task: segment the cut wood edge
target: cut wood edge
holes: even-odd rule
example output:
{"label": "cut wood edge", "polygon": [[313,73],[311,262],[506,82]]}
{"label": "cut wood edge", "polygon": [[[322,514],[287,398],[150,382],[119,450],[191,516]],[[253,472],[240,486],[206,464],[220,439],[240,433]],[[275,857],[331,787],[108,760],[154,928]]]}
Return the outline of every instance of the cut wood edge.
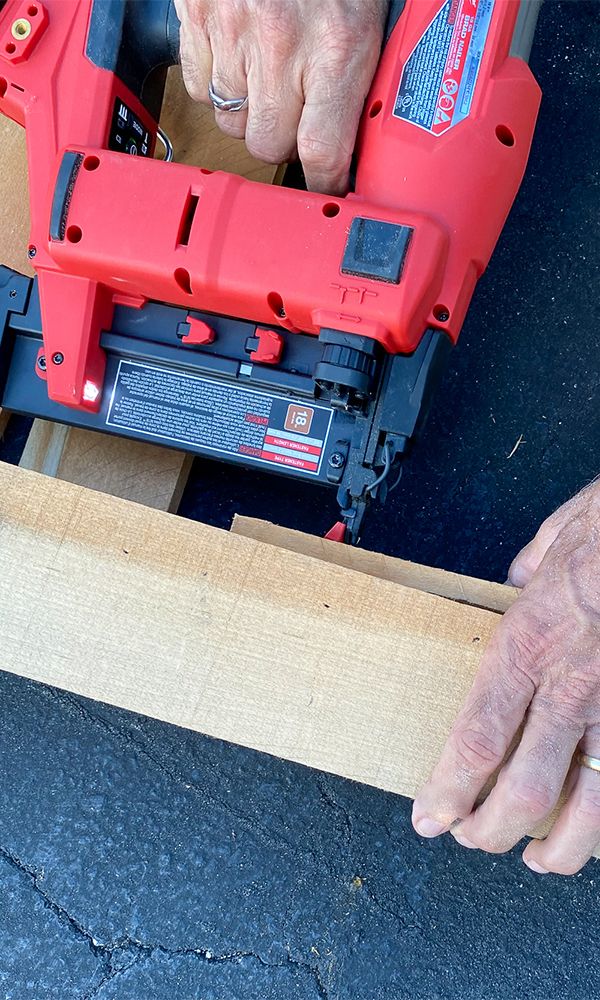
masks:
{"label": "cut wood edge", "polygon": [[231,528],[232,532],[350,569],[356,570],[378,578],[486,610],[503,613],[514,603],[520,592],[517,588],[411,562],[343,544],[282,527],[263,520],[235,515]]}

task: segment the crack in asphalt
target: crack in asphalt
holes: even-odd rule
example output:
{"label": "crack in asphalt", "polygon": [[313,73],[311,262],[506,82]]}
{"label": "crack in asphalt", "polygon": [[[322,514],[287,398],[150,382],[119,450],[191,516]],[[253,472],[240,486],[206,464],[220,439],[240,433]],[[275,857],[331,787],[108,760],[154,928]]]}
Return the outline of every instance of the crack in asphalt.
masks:
{"label": "crack in asphalt", "polygon": [[325,775],[318,775],[316,784],[321,797],[324,803],[339,815],[341,815],[345,828],[347,841],[349,845],[353,836],[353,826],[350,813],[338,800],[326,780]]}
{"label": "crack in asphalt", "polygon": [[[283,847],[291,856],[297,856],[299,850],[298,845],[289,841],[280,834],[275,837],[253,818],[233,807],[229,802],[220,798],[206,788],[195,783],[167,766],[129,733],[114,726],[82,705],[78,698],[64,691],[52,688],[44,685],[44,690],[56,701],[69,708],[81,717],[131,748],[141,757],[146,759],[173,783],[198,795],[206,806],[221,809],[229,815],[244,829],[255,837],[264,845],[280,853]],[[316,853],[304,847],[300,853],[315,860]]]}
{"label": "crack in asphalt", "polygon": [[[27,879],[35,894],[42,900],[44,907],[50,910],[62,925],[67,927],[72,934],[86,945],[95,957],[104,964],[104,973],[101,980],[81,996],[80,1000],[94,1000],[108,984],[140,963],[151,959],[154,955],[159,954],[170,960],[185,957],[191,957],[210,964],[240,963],[246,960],[254,961],[266,969],[291,968],[310,976],[314,983],[320,1000],[329,1000],[329,994],[317,965],[292,957],[289,951],[284,962],[270,962],[253,950],[237,950],[216,954],[208,948],[192,947],[171,947],[158,943],[147,943],[125,935],[113,941],[101,942],[74,916],[63,906],[51,897],[40,885],[41,873],[32,866],[24,862],[10,849],[0,846],[0,857],[11,867]],[[126,964],[115,967],[114,961],[116,954],[129,955],[132,959]]]}
{"label": "crack in asphalt", "polygon": [[[169,768],[129,732],[118,727],[93,712],[71,693],[43,685],[43,689],[47,695],[78,716],[128,747],[154,767],[170,781],[187,791],[191,791],[198,796],[205,806],[221,809],[263,845],[279,853],[283,850],[296,859],[300,855],[321,872],[325,872],[337,886],[344,877],[342,872],[336,871],[322,851],[303,845],[291,843],[280,834],[275,837],[253,818],[234,808],[231,803],[216,796],[204,786],[198,785],[173,769]],[[412,931],[422,935],[424,930],[416,912],[402,893],[402,898],[413,920],[383,898],[371,887],[369,879],[363,881],[365,900],[386,919],[390,919],[403,931]],[[325,805],[340,816],[344,827],[343,835],[349,848],[354,832],[351,814],[338,800],[325,775],[318,775],[317,786],[321,799]]]}

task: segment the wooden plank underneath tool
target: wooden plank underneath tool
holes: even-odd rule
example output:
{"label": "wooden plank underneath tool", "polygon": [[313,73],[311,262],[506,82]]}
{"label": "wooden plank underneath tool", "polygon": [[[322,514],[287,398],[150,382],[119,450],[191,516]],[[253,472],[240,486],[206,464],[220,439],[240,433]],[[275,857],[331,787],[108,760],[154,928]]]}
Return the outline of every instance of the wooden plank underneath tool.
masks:
{"label": "wooden plank underneath tool", "polygon": [[37,419],[28,437],[20,463],[22,468],[39,472],[76,484],[144,504],[150,507],[176,512],[193,462],[192,456],[145,442],[132,442],[125,439]]}
{"label": "wooden plank underneath tool", "polygon": [[0,464],[0,664],[4,670],[213,736],[411,797],[430,772],[475,673],[481,654],[501,616],[285,549],[10,466]]}

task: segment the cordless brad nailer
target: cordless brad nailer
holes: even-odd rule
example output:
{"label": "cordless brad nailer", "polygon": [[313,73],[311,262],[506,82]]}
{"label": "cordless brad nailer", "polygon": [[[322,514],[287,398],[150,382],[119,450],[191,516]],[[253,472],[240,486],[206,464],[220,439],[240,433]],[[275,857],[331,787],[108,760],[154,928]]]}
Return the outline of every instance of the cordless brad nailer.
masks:
{"label": "cordless brad nailer", "polygon": [[424,415],[431,392],[451,346],[456,342],[477,280],[486,267],[524,173],[541,94],[527,64],[538,7],[537,0],[417,0],[392,5],[386,43],[364,110],[356,147],[353,189],[344,199],[259,182],[154,158],[167,64],[177,60],[179,26],[170,0],[0,0],[0,111],[26,128],[31,210],[30,254],[36,280],[0,267],[0,405],[12,411],[158,443],[335,487],[342,517],[331,536],[355,542],[368,501],[385,498]]}

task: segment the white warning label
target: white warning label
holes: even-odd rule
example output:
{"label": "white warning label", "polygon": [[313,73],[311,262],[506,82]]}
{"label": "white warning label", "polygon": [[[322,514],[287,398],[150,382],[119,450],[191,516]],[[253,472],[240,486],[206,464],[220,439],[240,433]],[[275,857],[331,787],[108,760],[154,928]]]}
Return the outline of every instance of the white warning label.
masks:
{"label": "white warning label", "polygon": [[281,467],[289,471],[314,476],[319,475],[333,414],[328,408],[269,394],[251,387],[236,385],[149,364],[120,360],[106,417],[106,424],[160,441],[186,446],[204,453],[243,457],[245,461]]}
{"label": "white warning label", "polygon": [[493,12],[494,0],[446,0],[418,42],[404,66],[395,103],[394,115],[412,123],[435,135],[440,135],[466,118],[469,114]]}

